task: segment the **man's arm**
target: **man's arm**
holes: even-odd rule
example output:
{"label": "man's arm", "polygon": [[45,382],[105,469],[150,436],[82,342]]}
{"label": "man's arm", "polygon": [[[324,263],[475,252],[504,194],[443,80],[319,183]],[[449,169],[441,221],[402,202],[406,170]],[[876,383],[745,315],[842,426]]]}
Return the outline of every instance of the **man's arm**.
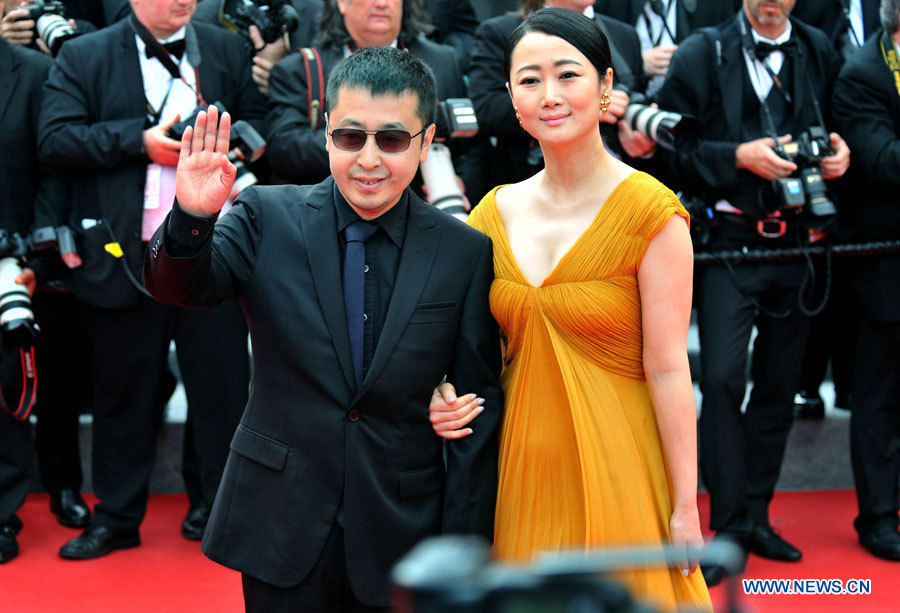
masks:
{"label": "man's arm", "polygon": [[44,162],[50,165],[71,168],[113,168],[124,162],[138,158],[146,158],[143,142],[145,117],[138,117],[105,121],[91,121],[96,109],[92,109],[90,99],[98,93],[93,86],[94,77],[86,73],[91,63],[84,58],[74,44],[63,45],[44,87],[44,99],[40,116],[38,136],[39,155]]}
{"label": "man's arm", "polygon": [[467,297],[463,305],[454,353],[454,360],[447,379],[458,383],[461,389],[477,390],[484,399],[484,408],[471,435],[460,439],[446,441],[447,465],[442,532],[447,532],[480,534],[492,540],[494,511],[496,502],[499,431],[503,406],[503,395],[499,383],[501,364],[498,339],[500,334],[489,309],[489,292],[493,277],[493,260],[491,242],[486,238]]}
{"label": "man's arm", "polygon": [[287,180],[309,182],[315,177],[318,182],[329,175],[329,165],[325,144],[326,138],[324,126],[318,126],[316,130],[311,129],[308,113],[307,81],[301,53],[295,53],[289,55],[275,65],[270,72],[268,84],[269,92],[268,112],[266,126],[266,136],[268,143],[268,157],[274,173]]}

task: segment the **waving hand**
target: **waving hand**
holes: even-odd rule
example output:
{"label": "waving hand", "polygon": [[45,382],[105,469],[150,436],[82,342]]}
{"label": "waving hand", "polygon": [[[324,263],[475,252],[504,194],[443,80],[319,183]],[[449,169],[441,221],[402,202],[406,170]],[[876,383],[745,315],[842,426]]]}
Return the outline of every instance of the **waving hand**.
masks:
{"label": "waving hand", "polygon": [[176,172],[176,197],[180,206],[187,212],[194,215],[208,217],[218,213],[229,196],[236,174],[235,166],[227,159],[230,134],[230,116],[226,111],[218,122],[218,109],[211,105],[208,110],[199,112],[194,128],[188,127],[182,137],[180,155]]}

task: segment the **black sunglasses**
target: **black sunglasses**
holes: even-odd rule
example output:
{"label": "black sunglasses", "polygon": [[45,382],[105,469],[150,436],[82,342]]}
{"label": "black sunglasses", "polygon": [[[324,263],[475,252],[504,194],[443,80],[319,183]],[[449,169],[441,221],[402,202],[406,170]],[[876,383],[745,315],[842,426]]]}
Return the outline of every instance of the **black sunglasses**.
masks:
{"label": "black sunglasses", "polygon": [[407,150],[412,139],[425,131],[424,127],[420,131],[412,135],[406,131],[394,129],[371,131],[352,128],[339,128],[328,132],[335,146],[341,150],[354,152],[362,149],[369,135],[373,135],[379,149],[385,153],[399,153]]}

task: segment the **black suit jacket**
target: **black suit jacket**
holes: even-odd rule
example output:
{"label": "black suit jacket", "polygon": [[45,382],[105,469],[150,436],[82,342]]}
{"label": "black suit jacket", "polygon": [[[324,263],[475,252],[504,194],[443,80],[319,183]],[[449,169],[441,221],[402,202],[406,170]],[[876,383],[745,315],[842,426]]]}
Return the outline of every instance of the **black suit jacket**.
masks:
{"label": "black suit jacket", "polygon": [[0,228],[11,234],[17,232],[24,237],[34,226],[56,225],[53,210],[55,203],[66,198],[64,185],[58,180],[47,175],[39,162],[37,152],[37,126],[42,97],[42,87],[53,61],[41,53],[0,40],[0,149],[3,153],[3,162],[0,166]]}
{"label": "black suit jacket", "polygon": [[[301,53],[291,53],[276,64],[270,72],[266,134],[270,164],[274,172],[283,179],[297,184],[318,183],[330,174],[326,146],[325,126],[320,124],[316,130],[311,129],[308,114],[309,109],[307,77]],[[467,95],[454,50],[420,36],[407,49],[431,68],[435,76],[439,100]],[[344,57],[343,47],[335,45],[319,49],[325,82],[334,66]]]}
{"label": "black suit jacket", "polygon": [[[802,0],[796,4],[791,14],[796,18],[825,32],[834,45],[838,45],[841,35],[845,32],[847,27],[843,12],[843,5],[842,0]],[[879,8],[881,0],[862,0],[862,11],[864,35],[865,40],[874,32],[880,29]]]}
{"label": "black suit jacket", "polygon": [[[740,30],[736,16],[718,27],[722,49],[721,64],[717,66],[716,55],[711,40],[702,32],[693,34],[682,42],[673,56],[665,82],[657,97],[660,108],[697,116],[703,123],[700,145],[692,155],[668,156],[677,167],[672,177],[670,187],[694,194],[705,194],[708,204],[724,198],[749,215],[760,218],[764,216],[757,199],[758,190],[766,181],[754,174],[736,167],[735,152],[742,139],[743,109],[743,91],[746,68],[740,40]],[[804,70],[808,75],[826,122],[829,118],[831,92],[839,67],[839,58],[823,32],[791,18],[792,27],[800,48],[793,60],[794,101],[793,106],[795,123],[803,130],[818,124]]]}
{"label": "black suit jacket", "polygon": [[[900,98],[892,74],[882,57],[881,32],[877,32],[842,68],[833,95],[836,122],[851,151],[850,172],[856,184],[865,186],[864,191],[842,201],[845,206],[854,208],[860,226],[861,240],[900,240]],[[869,318],[881,321],[900,321],[900,256],[894,255],[860,258],[854,276],[854,284]]]}
{"label": "black suit jacket", "polygon": [[[388,570],[418,539],[442,532],[476,533],[492,538],[497,472],[497,433],[503,398],[497,379],[500,365],[498,331],[489,310],[488,295],[494,273],[490,240],[410,194],[408,218],[393,295],[369,371],[360,390],[355,389],[341,287],[341,268],[332,181],[317,185],[250,188],[241,193],[238,206],[220,219],[210,240],[203,240],[197,256],[177,259],[167,254],[164,224],[153,239],[145,265],[145,285],[159,301],[207,308],[225,299],[239,297],[248,320],[253,346],[253,377],[250,399],[236,434],[202,547],[213,560],[279,587],[297,585],[314,567],[343,498],[343,522],[347,567],[354,593],[365,605],[388,605]],[[445,373],[461,389],[477,391],[487,402],[472,435],[446,445],[434,434],[427,415],[431,391]],[[191,232],[175,222],[169,232],[181,244],[191,244]],[[184,213],[172,212],[174,222]]]}
{"label": "black suit jacket", "polygon": [[[528,163],[530,150],[538,145],[518,124],[506,86],[507,76],[504,72],[503,61],[506,42],[510,34],[523,20],[521,13],[496,16],[485,21],[477,29],[470,68],[469,91],[473,101],[481,134],[497,138],[496,151],[489,151],[485,154],[493,158],[485,161],[493,165],[493,184],[516,182],[525,179],[542,167]],[[639,39],[634,29],[630,25],[595,13],[595,20],[609,39],[613,55],[614,78],[617,86],[625,85],[632,91],[642,92],[646,86]],[[600,128],[606,144],[622,155],[616,126],[603,123]]]}
{"label": "black suit jacket", "polygon": [[[736,14],[741,5],[741,0],[678,0],[676,7],[676,21],[675,42],[679,43],[696,30],[702,27],[713,26],[720,24]],[[643,12],[647,0],[608,0],[601,9],[602,13],[629,24],[636,25]]]}
{"label": "black suit jacket", "polygon": [[[72,196],[71,211],[60,213],[74,230],[83,266],[73,271],[74,291],[86,302],[106,308],[129,306],[137,301],[139,292],[128,279],[121,260],[111,256],[104,247],[115,238],[124,251],[125,261],[135,278],[139,278],[143,247],[140,236],[146,167],[151,162],[143,150],[142,138],[147,112],[135,35],[126,19],[103,30],[66,41],[46,82],[39,134],[39,154],[47,164],[72,170]],[[221,101],[236,119],[248,120],[261,130],[264,111],[263,100],[251,78],[249,63],[237,36],[222,29],[204,24],[193,24],[202,56],[199,71],[202,94],[208,102]],[[103,219],[104,223],[83,230],[82,219]]]}

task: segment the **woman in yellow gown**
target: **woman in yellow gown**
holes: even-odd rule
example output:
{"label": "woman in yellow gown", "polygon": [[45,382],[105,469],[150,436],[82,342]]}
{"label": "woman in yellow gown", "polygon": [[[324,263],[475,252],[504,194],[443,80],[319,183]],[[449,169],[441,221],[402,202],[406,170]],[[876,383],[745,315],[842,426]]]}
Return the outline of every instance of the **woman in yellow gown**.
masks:
{"label": "woman in yellow gown", "polygon": [[[501,439],[494,553],[502,561],[526,561],[537,552],[579,548],[662,544],[702,546],[696,498],[696,411],[685,346],[690,315],[693,256],[685,211],[674,194],[657,181],[613,158],[604,147],[596,124],[609,105],[612,74],[608,42],[593,20],[566,9],[538,10],[512,34],[507,45],[506,64],[511,99],[521,124],[541,145],[546,168],[522,183],[494,188],[473,211],[468,222],[493,239],[495,276],[490,295],[491,308],[503,334],[505,366],[501,381],[507,397]],[[709,594],[695,563],[682,569],[637,570],[622,575],[634,593],[667,607],[710,607]],[[433,412],[436,422],[445,419],[438,410]]]}

